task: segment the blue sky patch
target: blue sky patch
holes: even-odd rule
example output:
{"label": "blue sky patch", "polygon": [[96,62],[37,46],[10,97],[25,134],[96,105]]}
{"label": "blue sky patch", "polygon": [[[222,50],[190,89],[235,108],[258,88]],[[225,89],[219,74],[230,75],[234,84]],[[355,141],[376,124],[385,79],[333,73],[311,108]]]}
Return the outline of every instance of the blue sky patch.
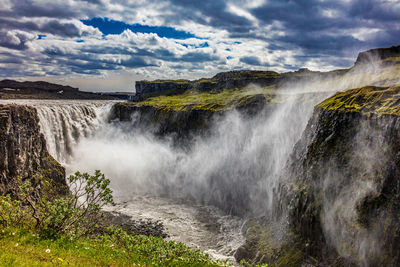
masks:
{"label": "blue sky patch", "polygon": [[194,34],[188,32],[177,30],[173,27],[161,26],[152,26],[137,24],[128,24],[122,21],[117,21],[106,18],[95,17],[91,19],[85,20],[81,20],[82,23],[88,26],[92,26],[98,28],[104,35],[113,34],[120,34],[124,31],[128,29],[135,33],[155,33],[159,36],[169,38],[180,39],[197,38]]}
{"label": "blue sky patch", "polygon": [[202,43],[198,45],[193,44],[189,44],[181,43],[181,45],[187,48],[189,47],[198,48],[204,48],[209,47],[209,46],[208,42],[203,42],[205,43]]}

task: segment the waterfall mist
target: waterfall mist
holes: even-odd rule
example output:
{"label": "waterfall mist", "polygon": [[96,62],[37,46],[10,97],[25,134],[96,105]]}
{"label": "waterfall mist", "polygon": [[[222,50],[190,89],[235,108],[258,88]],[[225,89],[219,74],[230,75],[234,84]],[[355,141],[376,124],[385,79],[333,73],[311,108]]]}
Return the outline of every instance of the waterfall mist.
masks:
{"label": "waterfall mist", "polygon": [[[282,175],[293,148],[301,136],[312,114],[315,105],[338,91],[372,84],[391,79],[380,72],[382,66],[369,66],[368,69],[355,68],[346,74],[315,78],[304,82],[287,83],[277,90],[279,102],[273,110],[267,109],[252,117],[246,116],[235,110],[228,112],[211,126],[211,134],[206,136],[195,136],[188,149],[175,146],[171,138],[161,138],[135,127],[137,116],[133,113],[131,122],[107,121],[112,103],[90,101],[63,104],[50,101],[44,104],[26,103],[37,108],[42,131],[46,138],[48,148],[50,153],[67,168],[67,174],[76,171],[91,172],[99,168],[110,180],[115,196],[127,196],[135,194],[146,194],[174,198],[183,198],[198,203],[214,205],[229,213],[254,216],[273,215],[279,193],[279,184],[291,179]],[[365,195],[373,193],[377,185],[369,181],[361,183],[351,183],[344,189],[338,185],[343,177],[339,166],[327,164],[330,175],[324,178],[324,196],[322,216],[323,229],[327,239],[342,256],[352,256],[340,248],[345,244],[358,244],[357,257],[379,250],[377,232],[368,232],[361,230],[352,233],[351,225],[354,220],[356,205]],[[355,152],[360,161],[366,163],[360,167],[366,171],[373,171],[368,165],[368,159],[381,157],[369,148],[364,149],[362,140],[359,144],[359,150]],[[287,224],[283,220],[282,229]],[[284,216],[275,220],[280,221]]]}
{"label": "waterfall mist", "polygon": [[[336,92],[369,82],[364,75],[352,74],[350,80],[343,76],[312,80],[308,82],[287,84],[278,91],[281,101],[274,110],[266,110],[251,118],[236,111],[231,111],[213,125],[209,137],[196,136],[189,149],[180,149],[168,138],[161,140],[152,134],[135,128],[135,120],[138,116],[132,114],[132,122],[101,123],[93,136],[83,139],[74,147],[73,156],[67,165],[69,170],[91,171],[100,168],[112,181],[112,185],[116,194],[125,195],[143,193],[191,199],[198,202],[215,205],[229,212],[240,214],[249,214],[266,215],[272,211],[274,195],[278,187],[283,169],[295,144],[304,130],[316,104]],[[100,120],[105,120],[107,111],[103,111],[103,115],[99,115]]]}

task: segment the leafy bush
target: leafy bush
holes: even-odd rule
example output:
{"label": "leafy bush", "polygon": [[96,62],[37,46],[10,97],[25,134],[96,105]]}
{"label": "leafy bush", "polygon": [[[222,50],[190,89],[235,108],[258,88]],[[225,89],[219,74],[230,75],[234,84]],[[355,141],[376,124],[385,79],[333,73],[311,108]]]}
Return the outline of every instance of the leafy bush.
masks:
{"label": "leafy bush", "polygon": [[31,217],[31,211],[27,206],[21,205],[20,201],[11,199],[10,194],[5,196],[0,196],[0,224],[4,227],[9,227],[15,225],[27,224]]}
{"label": "leafy bush", "polygon": [[194,251],[182,243],[176,243],[172,241],[166,241],[161,237],[129,234],[119,227],[108,227],[100,226],[102,231],[98,231],[98,223],[102,215],[101,208],[105,205],[113,203],[112,191],[108,188],[110,182],[99,170],[93,175],[78,172],[68,178],[71,193],[66,196],[60,196],[52,194],[52,186],[45,183],[34,185],[34,179],[25,182],[19,181],[9,195],[0,196],[0,223],[4,226],[0,232],[0,265],[14,266],[19,265],[33,266],[52,264],[86,266],[98,265],[117,266],[130,266],[136,264],[146,266],[226,266],[230,264],[225,261],[214,261],[206,254],[198,250]]}
{"label": "leafy bush", "polygon": [[68,181],[70,185],[70,194],[65,196],[57,197],[48,192],[45,194],[39,194],[38,190],[47,191],[51,191],[51,185],[44,183],[41,188],[33,186],[31,180],[17,182],[10,195],[0,197],[0,222],[5,226],[14,225],[22,225],[29,228],[33,227],[39,230],[41,234],[50,237],[65,234],[76,236],[86,235],[92,233],[98,229],[100,219],[102,215],[101,208],[105,205],[113,203],[112,191],[109,187],[110,182],[101,172],[97,170],[94,175],[77,172],[69,177]]}

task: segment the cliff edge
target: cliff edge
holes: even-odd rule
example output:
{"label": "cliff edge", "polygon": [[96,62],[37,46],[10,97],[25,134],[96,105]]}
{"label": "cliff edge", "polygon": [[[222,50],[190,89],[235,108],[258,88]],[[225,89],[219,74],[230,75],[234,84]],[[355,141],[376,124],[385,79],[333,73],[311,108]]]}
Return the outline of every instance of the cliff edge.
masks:
{"label": "cliff edge", "polygon": [[9,193],[10,187],[14,185],[18,177],[23,180],[27,179],[31,179],[34,185],[40,185],[44,180],[48,180],[56,188],[58,193],[63,194],[69,191],[68,190],[65,179],[65,169],[47,152],[45,137],[40,133],[39,120],[36,110],[32,107],[17,105],[0,105],[0,193]]}

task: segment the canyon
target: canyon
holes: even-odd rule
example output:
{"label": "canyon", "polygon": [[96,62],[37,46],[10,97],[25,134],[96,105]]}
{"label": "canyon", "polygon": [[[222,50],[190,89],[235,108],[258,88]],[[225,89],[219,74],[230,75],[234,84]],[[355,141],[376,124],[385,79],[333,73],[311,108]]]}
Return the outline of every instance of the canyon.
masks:
{"label": "canyon", "polygon": [[[244,259],[253,264],[266,263],[279,266],[398,266],[400,262],[400,179],[399,137],[400,95],[400,56],[399,47],[372,50],[360,53],[353,68],[322,73],[304,69],[283,74],[267,71],[234,71],[218,74],[211,78],[197,80],[137,81],[135,98],[132,102],[60,100],[0,100],[0,150],[2,155],[0,164],[0,191],[7,192],[7,184],[17,177],[28,180],[38,173],[45,173],[49,179],[65,188],[65,173],[100,169],[110,178],[112,188],[120,203],[110,211],[118,211],[134,217],[152,218],[163,217],[172,238],[201,248],[217,257],[240,261]],[[192,228],[194,233],[180,236],[179,231],[190,232]]]}

